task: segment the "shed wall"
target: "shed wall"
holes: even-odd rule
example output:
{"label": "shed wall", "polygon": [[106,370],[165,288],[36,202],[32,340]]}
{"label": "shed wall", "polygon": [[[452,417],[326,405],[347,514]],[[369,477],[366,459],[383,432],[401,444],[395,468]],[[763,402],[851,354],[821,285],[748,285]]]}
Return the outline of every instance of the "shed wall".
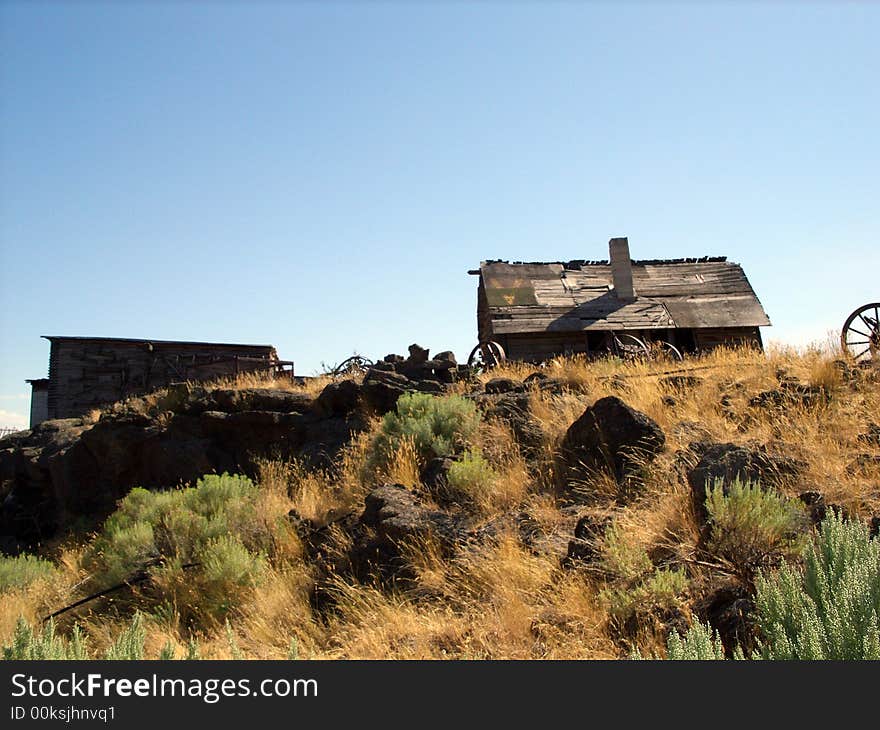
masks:
{"label": "shed wall", "polygon": [[48,404],[48,389],[47,385],[40,385],[34,384],[32,388],[29,425],[31,428],[48,419],[49,415]]}
{"label": "shed wall", "polygon": [[229,345],[216,346],[196,343],[153,343],[151,351],[149,343],[137,341],[112,341],[68,339],[53,339],[50,355],[48,406],[49,418],[77,417],[91,409],[103,406],[130,396],[142,394],[176,381],[209,379],[252,370],[265,370],[264,365],[277,359],[273,348]]}

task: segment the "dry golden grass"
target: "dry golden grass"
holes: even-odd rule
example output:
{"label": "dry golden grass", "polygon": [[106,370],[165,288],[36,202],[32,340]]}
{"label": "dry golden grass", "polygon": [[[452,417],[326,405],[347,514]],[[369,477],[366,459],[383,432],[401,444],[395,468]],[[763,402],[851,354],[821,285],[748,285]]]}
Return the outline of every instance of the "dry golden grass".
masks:
{"label": "dry golden grass", "polygon": [[[155,656],[167,643],[182,657],[195,637],[203,657],[228,658],[238,651],[252,658],[284,658],[293,639],[302,658],[526,658],[615,658],[638,648],[643,654],[662,653],[665,628],[659,614],[647,612],[633,628],[612,622],[605,596],[609,588],[625,588],[639,578],[627,573],[627,559],[641,566],[675,568],[685,572],[689,587],[683,600],[691,601],[711,588],[719,573],[700,551],[700,537],[687,486],[674,468],[675,452],[700,439],[758,445],[805,462],[804,478],[785,488],[790,496],[814,489],[862,520],[880,512],[880,467],[858,456],[878,450],[857,437],[880,419],[880,390],[877,372],[860,371],[857,382],[847,382],[830,351],[773,348],[766,352],[720,349],[682,363],[598,361],[559,357],[540,370],[565,384],[562,394],[531,390],[531,412],[545,439],[537,458],[526,462],[509,427],[501,421],[486,421],[471,446],[486,458],[495,475],[489,488],[466,507],[477,524],[507,519],[507,531],[449,556],[430,538],[408,549],[415,578],[410,585],[385,589],[341,575],[320,576],[312,555],[292,529],[277,531],[266,575],[229,617],[234,650],[225,626],[184,627],[174,612],[146,617],[147,656]],[[522,513],[546,536],[571,537],[573,520],[554,495],[550,471],[560,440],[583,409],[605,395],[616,395],[655,420],[667,435],[667,448],[647,470],[645,488],[638,498],[621,507],[614,482],[600,475],[582,486],[587,498],[579,511],[614,523],[614,540],[599,541],[604,556],[597,569],[563,570],[558,555],[526,546],[515,528]],[[292,508],[302,517],[319,522],[329,515],[362,510],[364,496],[379,480],[419,487],[420,461],[412,444],[404,442],[382,474],[367,470],[370,445],[381,423],[377,420],[349,444],[329,471],[312,471],[300,465],[266,460],[260,466],[260,518],[278,525]],[[56,550],[57,573],[51,578],[3,595],[0,605],[0,642],[7,643],[19,615],[34,622],[73,599],[84,576],[75,546]],[[131,615],[116,614],[112,601],[79,611],[59,622],[63,631],[75,621],[83,624],[96,651],[108,646]],[[828,398],[815,404],[767,408],[749,405],[757,393],[778,388],[782,376],[822,389]],[[500,376],[523,379],[538,368],[512,362],[479,377],[483,381]],[[332,609],[316,609],[312,594],[319,576],[333,598]],[[330,379],[315,379],[302,386],[275,380],[271,386],[317,394]],[[243,375],[211,386],[240,388],[268,386],[255,376]],[[171,395],[161,392],[141,399],[142,408],[163,409]],[[334,526],[326,550],[345,552],[347,536]],[[695,382],[680,388],[663,380],[669,374],[695,376]]]}

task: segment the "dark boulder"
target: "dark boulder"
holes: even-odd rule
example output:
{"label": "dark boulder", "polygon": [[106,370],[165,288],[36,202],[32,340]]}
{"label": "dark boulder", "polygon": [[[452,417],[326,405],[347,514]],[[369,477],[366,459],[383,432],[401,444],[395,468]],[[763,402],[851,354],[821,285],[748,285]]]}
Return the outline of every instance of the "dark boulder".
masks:
{"label": "dark boulder", "polygon": [[758,629],[755,614],[755,605],[752,597],[744,587],[738,584],[730,583],[721,586],[697,602],[695,609],[700,620],[708,623],[718,634],[727,655],[731,656],[736,648],[741,648],[748,657],[758,646]]}
{"label": "dark boulder", "polygon": [[801,474],[806,465],[793,458],[769,453],[763,447],[751,448],[730,443],[694,443],[690,448],[699,456],[696,464],[687,473],[687,479],[691,490],[694,507],[697,515],[704,521],[706,517],[705,502],[707,488],[719,482],[725,494],[729,491],[730,485],[737,480],[744,482],[759,482],[765,487],[769,488],[792,481]]}
{"label": "dark boulder", "polygon": [[459,367],[454,354],[452,351],[444,351],[436,355],[432,361],[434,373],[434,377],[442,383],[450,383],[455,382]]}
{"label": "dark boulder", "polygon": [[804,408],[811,408],[827,402],[830,394],[822,387],[803,384],[795,379],[785,377],[780,380],[779,388],[763,391],[749,400],[749,405],[754,408],[773,409],[785,409],[786,407],[797,406]]}
{"label": "dark boulder", "polygon": [[510,428],[524,456],[529,459],[536,458],[540,453],[545,437],[543,429],[538,421],[531,415],[530,408],[531,399],[529,393],[511,392],[507,392],[499,394],[477,394],[472,397],[482,411],[485,419],[495,418],[504,421]]}
{"label": "dark boulder", "polygon": [[606,471],[613,475],[621,489],[619,496],[625,502],[640,485],[640,472],[644,465],[653,460],[664,447],[665,437],[660,427],[646,415],[632,408],[617,397],[610,396],[601,399],[588,408],[569,428],[560,446],[560,456],[557,466],[557,475],[564,490],[571,492],[574,485],[587,481],[595,472]]}
{"label": "dark boulder", "polygon": [[512,392],[522,392],[524,389],[523,383],[510,378],[497,377],[490,380],[484,386],[485,393],[490,394],[500,394]]}
{"label": "dark boulder", "polygon": [[441,369],[455,369],[457,366],[457,361],[453,351],[444,351],[435,355],[434,360],[439,363],[438,367]]}
{"label": "dark boulder", "polygon": [[563,567],[572,567],[585,563],[592,563],[598,560],[601,554],[601,541],[604,537],[605,531],[612,519],[606,517],[598,517],[591,515],[585,515],[580,518],[575,527],[573,539],[569,543],[566,557],[563,563]]}
{"label": "dark boulder", "polygon": [[303,412],[310,410],[313,403],[313,398],[307,394],[276,389],[264,388],[239,389],[241,390],[224,389],[212,391],[203,399],[204,410],[212,410],[230,413],[245,411],[269,411],[282,413]]}
{"label": "dark boulder", "polygon": [[450,501],[450,492],[448,478],[448,472],[455,460],[449,457],[443,456],[430,459],[420,472],[420,481],[434,500],[439,504],[444,505]]}
{"label": "dark boulder", "polygon": [[414,493],[401,484],[386,484],[375,489],[367,495],[360,521],[363,525],[374,528],[384,538],[396,543],[407,538],[423,536],[428,526],[425,516],[425,512]]}
{"label": "dark boulder", "polygon": [[805,491],[798,495],[800,501],[807,507],[811,523],[815,525],[821,523],[825,518],[827,514],[828,506],[822,493],[817,491]]}
{"label": "dark boulder", "polygon": [[382,415],[395,409],[397,401],[403,393],[415,389],[415,384],[406,377],[398,373],[385,372],[370,370],[365,378],[361,387],[361,396],[365,405],[377,414]]}
{"label": "dark boulder", "polygon": [[421,347],[417,344],[413,344],[408,347],[409,355],[408,361],[412,363],[424,363],[428,361],[429,357],[429,350]]}
{"label": "dark boulder", "polygon": [[351,380],[343,380],[328,384],[319,395],[315,402],[315,410],[319,413],[326,416],[347,416],[359,407],[361,386]]}
{"label": "dark boulder", "polygon": [[428,509],[411,489],[399,484],[385,484],[375,489],[366,496],[363,513],[353,531],[353,543],[348,558],[350,571],[359,579],[365,581],[377,576],[382,583],[410,580],[415,576],[407,555],[407,547],[432,538],[437,539],[444,552],[450,554],[469,541],[469,526],[463,516]]}
{"label": "dark boulder", "polygon": [[431,379],[426,379],[424,380],[420,380],[416,385],[416,390],[420,392],[432,394],[441,394],[445,392],[445,387],[441,382]]}

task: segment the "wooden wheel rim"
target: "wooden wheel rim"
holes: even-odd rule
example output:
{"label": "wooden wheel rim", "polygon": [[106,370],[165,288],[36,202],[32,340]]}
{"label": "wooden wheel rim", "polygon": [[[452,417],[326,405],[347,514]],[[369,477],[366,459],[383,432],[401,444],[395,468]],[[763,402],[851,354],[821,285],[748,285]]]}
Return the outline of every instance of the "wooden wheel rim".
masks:
{"label": "wooden wheel rim", "polygon": [[880,302],[874,302],[862,306],[851,313],[844,324],[841,334],[841,347],[843,351],[857,361],[876,361],[880,355]]}

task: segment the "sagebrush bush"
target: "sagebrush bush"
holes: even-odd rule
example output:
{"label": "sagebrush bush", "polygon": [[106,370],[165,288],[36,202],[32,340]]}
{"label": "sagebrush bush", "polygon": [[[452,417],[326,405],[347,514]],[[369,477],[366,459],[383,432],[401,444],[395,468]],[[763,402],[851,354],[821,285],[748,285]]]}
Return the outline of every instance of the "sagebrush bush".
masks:
{"label": "sagebrush bush", "polygon": [[606,528],[602,544],[602,567],[604,571],[617,578],[627,581],[632,581],[640,578],[653,571],[653,565],[646,551],[640,546],[634,543],[621,531],[616,523],[613,523]]}
{"label": "sagebrush bush", "polygon": [[134,489],[122,501],[86,554],[86,565],[92,569],[96,587],[109,587],[148,572],[166,602],[169,595],[174,598],[178,609],[193,616],[218,619],[234,607],[241,594],[259,579],[265,564],[263,553],[272,542],[272,529],[257,511],[258,489],[246,476],[208,475],[191,488],[161,492]]}
{"label": "sagebrush bush", "polygon": [[[871,540],[868,528],[860,522],[846,522],[833,514],[822,523],[820,535],[808,545],[805,552],[803,569],[787,564],[776,570],[759,574],[756,581],[756,618],[760,633],[759,645],[754,657],[775,660],[880,660],[880,540]],[[670,635],[667,648],[669,659],[711,659],[724,657],[720,641],[704,625],[696,624],[682,638],[674,632]],[[742,651],[736,650],[733,658],[742,658]]]}
{"label": "sagebrush bush", "polygon": [[634,583],[620,587],[610,587],[602,591],[601,596],[606,604],[611,617],[623,623],[638,613],[648,613],[673,609],[680,606],[688,585],[687,577],[682,570],[659,568]]}
{"label": "sagebrush bush", "polygon": [[835,514],[823,521],[820,536],[806,549],[803,572],[787,564],[774,573],[758,576],[756,601],[759,627],[764,638],[761,654],[767,659],[810,659],[853,660],[880,659],[880,540],[870,538],[868,528],[860,522],[844,522]]}
{"label": "sagebrush bush", "polygon": [[2,655],[4,660],[78,660],[90,658],[86,648],[85,641],[79,627],[75,627],[69,640],[56,634],[54,621],[51,619],[45,623],[42,631],[37,631],[23,618],[18,618],[12,638],[12,644],[2,646]]}
{"label": "sagebrush bush", "polygon": [[203,552],[212,540],[235,534],[247,548],[260,550],[270,538],[265,525],[257,513],[258,488],[246,477],[224,474],[204,476],[193,488],[155,492],[140,488],[133,489],[121,502],[117,510],[107,519],[101,532],[86,554],[86,562],[98,570],[103,584],[110,585],[126,579],[149,563],[161,559],[178,558],[183,564],[202,560]]}
{"label": "sagebrush bush", "polygon": [[380,429],[373,442],[369,461],[371,466],[380,468],[386,465],[403,443],[408,440],[412,442],[419,458],[423,462],[437,456],[444,456],[460,453],[466,449],[469,441],[476,433],[480,424],[480,414],[474,403],[458,395],[438,397],[422,393],[404,393],[397,402],[396,409],[383,417]]}
{"label": "sagebrush bush", "polygon": [[730,484],[726,493],[720,481],[707,490],[706,504],[711,532],[705,548],[711,553],[731,565],[735,573],[747,583],[751,583],[757,570],[762,567],[778,564],[781,560],[799,555],[806,544],[809,520],[801,502],[795,502],[774,491],[765,489],[759,484],[736,480]]}
{"label": "sagebrush bush", "polygon": [[120,633],[106,651],[103,658],[109,660],[142,660],[144,656],[144,645],[146,637],[146,632],[143,625],[143,621],[140,613],[136,613],[130,625]]}
{"label": "sagebrush bush", "polygon": [[452,496],[475,502],[480,502],[488,498],[493,488],[494,483],[498,476],[495,471],[479,451],[466,451],[460,460],[453,463],[447,471],[447,481]]}
{"label": "sagebrush bush", "polygon": [[[74,626],[69,638],[59,635],[52,619],[47,620],[41,631],[37,630],[23,618],[19,618],[12,637],[12,643],[2,647],[2,659],[7,660],[82,660],[95,659],[118,660],[141,660],[145,658],[144,648],[146,637],[146,631],[141,613],[136,613],[128,626],[124,627],[103,653],[90,650],[86,638],[79,625]],[[173,650],[167,644],[158,655],[160,659],[173,659]]]}
{"label": "sagebrush bush", "polygon": [[637,615],[646,615],[678,608],[682,603],[682,597],[689,585],[684,571],[675,568],[655,567],[645,549],[627,538],[615,522],[606,528],[603,543],[601,568],[609,577],[609,584],[600,592],[600,596],[612,619],[623,624]]}
{"label": "sagebrush bush", "polygon": [[25,588],[38,580],[51,576],[55,569],[52,563],[32,555],[24,554],[16,557],[0,555],[0,594],[14,590]]}
{"label": "sagebrush bush", "polygon": [[671,660],[686,661],[724,660],[726,658],[724,648],[720,638],[711,628],[698,622],[689,629],[684,636],[679,635],[677,631],[671,631],[667,641],[667,659]]}

